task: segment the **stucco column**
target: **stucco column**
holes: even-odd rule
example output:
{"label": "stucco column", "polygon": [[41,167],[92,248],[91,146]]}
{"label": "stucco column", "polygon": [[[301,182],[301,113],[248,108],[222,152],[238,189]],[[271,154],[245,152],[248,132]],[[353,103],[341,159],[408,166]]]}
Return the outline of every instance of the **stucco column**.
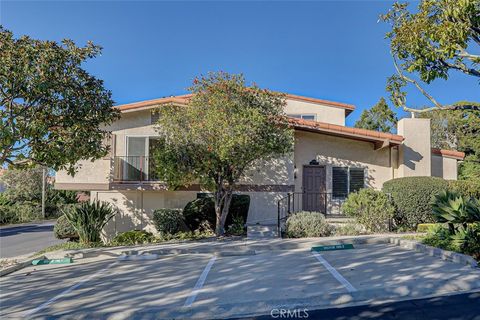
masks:
{"label": "stucco column", "polygon": [[403,144],[399,147],[399,177],[418,176],[431,176],[431,142],[430,119],[405,118],[400,120],[398,123],[398,134],[403,136],[404,138]]}

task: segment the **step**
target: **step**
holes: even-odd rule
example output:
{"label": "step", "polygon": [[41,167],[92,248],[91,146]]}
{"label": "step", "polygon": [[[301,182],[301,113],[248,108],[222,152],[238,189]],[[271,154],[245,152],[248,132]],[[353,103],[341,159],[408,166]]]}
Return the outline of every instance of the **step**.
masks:
{"label": "step", "polygon": [[279,237],[278,233],[278,229],[277,225],[248,225],[247,228],[247,238],[252,240],[265,239],[277,238]]}

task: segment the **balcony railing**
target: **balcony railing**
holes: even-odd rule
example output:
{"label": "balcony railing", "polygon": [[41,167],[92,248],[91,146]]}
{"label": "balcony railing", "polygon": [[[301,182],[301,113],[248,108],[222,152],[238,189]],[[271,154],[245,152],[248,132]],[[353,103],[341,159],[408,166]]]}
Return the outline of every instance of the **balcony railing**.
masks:
{"label": "balcony railing", "polygon": [[159,181],[158,177],[155,173],[155,169],[154,162],[153,158],[146,156],[118,156],[114,157],[113,172],[113,180],[119,182],[134,182],[155,181]]}

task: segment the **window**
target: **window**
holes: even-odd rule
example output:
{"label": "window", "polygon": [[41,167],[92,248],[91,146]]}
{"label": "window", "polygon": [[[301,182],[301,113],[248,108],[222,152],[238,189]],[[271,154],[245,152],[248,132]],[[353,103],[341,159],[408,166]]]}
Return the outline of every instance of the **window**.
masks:
{"label": "window", "polygon": [[355,192],[364,187],[364,168],[334,167],[332,169],[332,192],[334,198],[346,198],[349,193]]}
{"label": "window", "polygon": [[315,121],[316,119],[316,115],[314,114],[290,114],[287,116],[291,117],[306,120],[310,120]]}

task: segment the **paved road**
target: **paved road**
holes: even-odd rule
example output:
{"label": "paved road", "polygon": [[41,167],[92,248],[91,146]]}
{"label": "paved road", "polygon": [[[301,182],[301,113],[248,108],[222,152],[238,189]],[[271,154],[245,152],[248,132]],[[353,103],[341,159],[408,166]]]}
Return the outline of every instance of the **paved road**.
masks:
{"label": "paved road", "polygon": [[8,258],[28,255],[36,252],[46,247],[63,242],[63,240],[59,240],[54,237],[53,231],[54,221],[48,221],[48,222],[25,224],[4,227],[0,228],[0,258]]}
{"label": "paved road", "polygon": [[[246,318],[235,318],[245,320],[266,320],[287,318],[294,319],[300,319],[342,320],[349,319],[361,320],[370,319],[395,320],[401,319],[406,320],[431,319],[440,320],[480,320],[480,292],[462,294],[415,300],[411,300],[396,302],[374,306],[370,305],[366,305],[342,308],[333,308],[321,310],[307,310],[301,309],[297,310],[272,310],[271,314],[262,316]],[[286,315],[290,312],[290,318]],[[284,316],[281,316],[281,311]]]}

